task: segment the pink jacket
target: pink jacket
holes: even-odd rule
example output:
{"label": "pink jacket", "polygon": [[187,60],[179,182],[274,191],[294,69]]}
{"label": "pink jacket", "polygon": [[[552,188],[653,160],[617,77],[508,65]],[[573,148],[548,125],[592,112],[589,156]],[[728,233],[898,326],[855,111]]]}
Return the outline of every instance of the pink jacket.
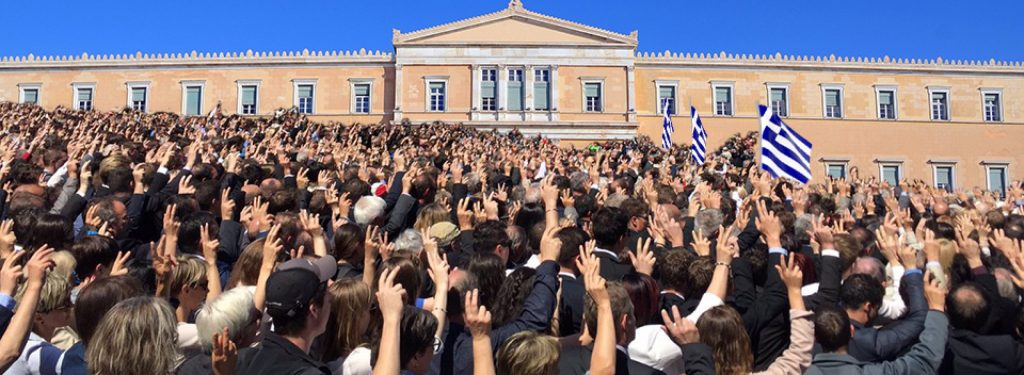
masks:
{"label": "pink jacket", "polygon": [[812,350],[814,342],[814,328],[811,320],[812,312],[801,310],[790,310],[791,325],[790,346],[765,371],[754,374],[774,375],[801,374],[810,366],[812,358]]}

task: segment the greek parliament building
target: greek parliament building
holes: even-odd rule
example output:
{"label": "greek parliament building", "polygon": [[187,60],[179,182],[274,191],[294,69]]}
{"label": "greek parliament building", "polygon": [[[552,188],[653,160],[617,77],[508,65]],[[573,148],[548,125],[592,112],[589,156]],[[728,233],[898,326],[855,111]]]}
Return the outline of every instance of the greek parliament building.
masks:
{"label": "greek parliament building", "polygon": [[103,55],[7,57],[0,59],[0,100],[34,102],[48,108],[59,106],[98,110],[116,110],[129,106],[142,111],[203,115],[221,101],[225,112],[257,116],[272,113],[276,108],[295,107],[317,120],[357,123],[443,122],[503,130],[517,128],[526,134],[541,134],[564,143],[648,136],[657,141],[662,130],[663,109],[667,108],[677,129],[672,139],[678,143],[689,143],[690,105],[697,107],[709,134],[709,147],[716,147],[732,134],[759,130],[757,104],[768,104],[812,143],[815,180],[827,174],[841,176],[856,166],[862,176],[876,176],[893,181],[904,178],[921,179],[952,188],[980,187],[999,190],[1024,175],[1024,66],[1017,62],[802,56],[713,53],[638,52],[638,32],[618,33],[527,10],[519,0],[512,0],[504,10],[412,32],[392,31],[393,52],[327,51]]}

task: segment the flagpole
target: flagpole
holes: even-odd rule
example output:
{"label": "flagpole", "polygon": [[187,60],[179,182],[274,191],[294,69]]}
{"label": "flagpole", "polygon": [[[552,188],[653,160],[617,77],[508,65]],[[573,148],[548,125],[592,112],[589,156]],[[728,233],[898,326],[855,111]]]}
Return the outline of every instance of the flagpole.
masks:
{"label": "flagpole", "polygon": [[692,97],[688,94],[688,103],[691,108],[690,115],[690,120],[691,128],[690,132],[691,136],[690,143],[690,149],[687,155],[689,160],[692,165],[696,166],[696,162],[692,155],[693,149],[693,145],[694,141],[692,136],[693,128],[693,118],[694,114],[693,110]]}
{"label": "flagpole", "polygon": [[[759,154],[757,161],[757,165],[759,172],[763,169],[761,163],[763,156],[763,149],[761,146],[763,135],[763,127],[760,122],[761,120],[760,113],[758,110],[758,133],[757,142],[756,146]],[[758,103],[758,107],[762,105],[759,101]],[[766,106],[767,110],[771,110],[771,108]]]}

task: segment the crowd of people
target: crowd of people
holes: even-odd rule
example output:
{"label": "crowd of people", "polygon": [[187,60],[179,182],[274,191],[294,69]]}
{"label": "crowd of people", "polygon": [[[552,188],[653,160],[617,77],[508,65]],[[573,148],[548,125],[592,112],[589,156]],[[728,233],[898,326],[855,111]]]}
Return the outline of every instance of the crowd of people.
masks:
{"label": "crowd of people", "polygon": [[770,177],[757,164],[756,134],[736,135],[708,155],[706,165],[693,165],[683,145],[666,151],[645,138],[570,146],[520,134],[477,131],[456,125],[347,125],[313,122],[289,109],[264,117],[212,114],[185,118],[170,113],[92,112],[0,102],[0,259],[0,368],[11,374],[687,374],[1024,374],[1024,215],[1024,189],[1016,182],[1004,194],[977,189],[946,191],[915,180],[893,185],[852,169],[845,180],[817,176],[807,185]]}

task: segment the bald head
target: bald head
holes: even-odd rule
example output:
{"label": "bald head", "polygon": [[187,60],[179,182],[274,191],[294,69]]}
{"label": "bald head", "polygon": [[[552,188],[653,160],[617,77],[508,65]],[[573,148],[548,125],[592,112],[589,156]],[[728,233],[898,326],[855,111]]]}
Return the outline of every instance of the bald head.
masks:
{"label": "bald head", "polygon": [[269,178],[262,181],[260,185],[261,194],[263,198],[268,199],[283,188],[283,183],[279,180],[273,178]]}

